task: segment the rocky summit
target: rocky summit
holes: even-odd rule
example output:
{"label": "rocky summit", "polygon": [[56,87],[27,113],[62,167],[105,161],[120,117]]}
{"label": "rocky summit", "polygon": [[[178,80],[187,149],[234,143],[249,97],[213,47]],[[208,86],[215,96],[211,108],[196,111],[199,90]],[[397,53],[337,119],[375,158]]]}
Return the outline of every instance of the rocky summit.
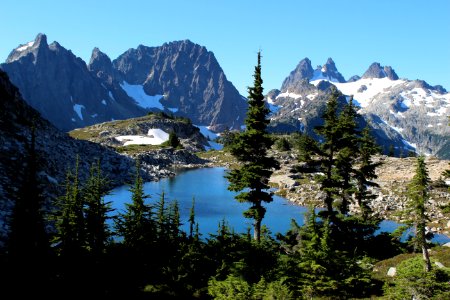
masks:
{"label": "rocky summit", "polygon": [[151,111],[163,111],[192,119],[195,124],[208,126],[220,130],[227,128],[239,128],[243,124],[246,108],[246,101],[227,78],[213,54],[204,47],[191,42],[189,40],[167,43],[159,47],[148,47],[141,45],[134,49],[128,50],[113,61],[98,48],[94,49],[88,64],[56,42],[48,44],[45,34],[39,34],[34,41],[21,45],[12,51],[5,63],[0,66],[9,76],[11,80],[19,89],[27,102],[55,126],[64,131],[113,120],[142,116]]}
{"label": "rocky summit", "polygon": [[333,60],[329,58],[326,64],[313,70],[310,59],[304,58],[284,81],[280,90],[272,90],[266,96],[267,105],[272,109],[271,122],[272,131],[284,132],[303,131],[315,137],[313,127],[321,124],[321,116],[332,87],[336,88],[344,95],[340,100],[340,105],[344,104],[352,95],[354,104],[358,107],[358,111],[363,118],[359,124],[363,126],[368,123],[379,144],[383,146],[386,152],[390,145],[394,147],[396,156],[405,155],[410,151],[450,159],[450,129],[448,118],[450,114],[450,94],[441,86],[432,86],[421,80],[400,79],[392,67],[382,66],[378,63],[373,63],[362,76],[353,76],[346,82],[339,73]]}

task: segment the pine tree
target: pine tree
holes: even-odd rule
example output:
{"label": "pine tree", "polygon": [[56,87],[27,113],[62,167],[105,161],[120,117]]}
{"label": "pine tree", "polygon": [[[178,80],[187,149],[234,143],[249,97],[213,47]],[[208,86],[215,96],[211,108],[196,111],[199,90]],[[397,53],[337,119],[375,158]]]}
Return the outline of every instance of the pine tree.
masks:
{"label": "pine tree", "polygon": [[370,211],[368,204],[368,202],[376,198],[377,196],[371,193],[368,189],[368,187],[378,187],[378,184],[371,180],[378,178],[377,177],[376,172],[376,168],[380,166],[381,162],[372,162],[372,156],[380,152],[380,148],[376,144],[375,140],[370,134],[370,129],[368,125],[363,129],[361,138],[359,140],[359,156],[360,164],[355,176],[357,183],[357,188],[355,192],[355,198],[361,210],[363,219],[367,218]]}
{"label": "pine tree", "polygon": [[83,213],[83,208],[84,204],[81,196],[78,171],[79,167],[79,158],[77,155],[75,167],[75,173],[73,174],[69,171],[67,172],[65,186],[66,190],[65,195],[59,198],[56,204],[57,210],[55,214],[57,232],[54,237],[54,244],[56,244],[58,253],[69,260],[73,258],[80,258],[85,248],[85,221]]}
{"label": "pine tree", "polygon": [[38,156],[36,150],[36,136],[35,127],[32,125],[30,142],[27,148],[26,166],[21,187],[12,212],[10,223],[10,232],[8,242],[9,254],[14,257],[16,261],[27,260],[36,261],[41,259],[49,252],[49,240],[46,232],[42,208],[44,201],[37,176],[38,170]]}
{"label": "pine tree", "polygon": [[321,136],[322,140],[317,150],[317,153],[319,157],[320,169],[323,174],[317,177],[321,185],[320,189],[325,192],[325,197],[324,202],[329,216],[333,215],[333,203],[335,199],[339,194],[339,186],[341,181],[341,177],[336,171],[336,156],[339,150],[339,142],[342,136],[339,126],[339,119],[337,114],[339,93],[336,89],[333,89],[330,97],[327,103],[326,109],[322,117],[324,124],[313,129]]}
{"label": "pine tree", "polygon": [[92,165],[90,172],[90,176],[83,189],[83,196],[86,206],[85,210],[87,250],[97,256],[103,253],[111,235],[108,224],[106,223],[109,218],[108,213],[112,211],[110,202],[106,203],[104,201],[104,197],[108,194],[107,190],[109,186],[109,182],[106,178],[102,176],[100,166],[99,160],[96,165]]}
{"label": "pine tree", "polygon": [[348,104],[345,105],[343,110],[338,119],[338,126],[341,136],[338,140],[338,152],[336,158],[336,169],[341,179],[340,186],[340,195],[341,201],[339,207],[341,214],[346,215],[348,212],[348,208],[352,195],[355,191],[355,186],[351,179],[356,172],[354,168],[355,162],[358,155],[358,145],[357,141],[360,133],[357,129],[356,119],[357,113],[353,104],[353,99],[350,97]]}
{"label": "pine tree", "polygon": [[410,200],[409,202],[408,209],[409,222],[416,227],[416,240],[418,245],[422,250],[423,258],[425,262],[425,268],[427,272],[431,271],[431,262],[427,248],[425,227],[428,219],[426,215],[427,206],[427,202],[429,198],[429,191],[430,180],[423,155],[417,158],[417,165],[414,177],[408,187],[408,195]]}
{"label": "pine tree", "polygon": [[169,133],[168,144],[171,147],[176,148],[174,149],[181,147],[181,144],[179,139],[175,132],[173,132],[173,131]]}
{"label": "pine tree", "polygon": [[143,180],[140,174],[140,163],[138,159],[136,162],[136,169],[134,185],[130,189],[132,196],[131,203],[126,203],[126,213],[119,215],[117,226],[117,231],[124,239],[124,244],[131,249],[133,249],[138,252],[144,251],[147,247],[147,243],[152,239],[148,238],[153,234],[153,229],[151,217],[151,207],[145,203],[145,199],[150,197],[144,193]]}
{"label": "pine tree", "polygon": [[251,204],[250,208],[244,212],[244,217],[254,219],[254,239],[259,242],[261,235],[261,222],[264,217],[266,210],[262,205],[263,202],[272,202],[272,196],[266,191],[269,187],[268,182],[273,170],[280,167],[275,159],[267,156],[267,150],[271,148],[273,141],[268,135],[266,128],[269,122],[267,118],[269,111],[265,104],[264,99],[261,74],[261,55],[258,51],[257,67],[255,67],[254,80],[254,86],[248,88],[249,93],[248,100],[249,105],[245,121],[246,127],[245,131],[235,138],[230,148],[230,153],[240,162],[240,168],[230,171],[226,177],[230,184],[228,189],[232,191],[240,192],[235,198],[240,202],[246,202]]}

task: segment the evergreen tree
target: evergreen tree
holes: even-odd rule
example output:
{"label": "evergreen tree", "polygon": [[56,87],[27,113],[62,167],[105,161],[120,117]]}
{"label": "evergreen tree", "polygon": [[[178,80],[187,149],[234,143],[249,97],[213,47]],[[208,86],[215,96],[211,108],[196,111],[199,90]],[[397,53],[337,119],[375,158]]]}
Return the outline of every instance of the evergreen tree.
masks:
{"label": "evergreen tree", "polygon": [[150,197],[144,193],[143,180],[140,174],[140,163],[138,159],[136,162],[136,169],[134,185],[130,189],[132,196],[131,203],[126,203],[126,213],[119,215],[117,226],[117,231],[124,239],[125,246],[138,252],[143,251],[147,248],[147,244],[150,240],[154,230],[153,229],[151,217],[151,207],[145,203],[145,199]]}
{"label": "evergreen tree", "polygon": [[266,210],[262,205],[263,202],[272,202],[272,197],[268,191],[269,187],[268,182],[273,170],[279,168],[277,161],[273,158],[267,156],[267,150],[271,148],[273,141],[268,135],[267,130],[269,109],[265,105],[262,85],[263,81],[261,77],[261,54],[258,52],[257,66],[255,67],[254,80],[254,86],[248,89],[249,93],[248,100],[249,105],[245,121],[246,127],[245,131],[235,138],[230,148],[230,153],[240,162],[240,168],[233,170],[226,176],[230,184],[228,189],[232,191],[240,192],[235,198],[240,202],[246,202],[251,204],[250,208],[244,212],[244,216],[254,220],[254,239],[259,242],[261,235],[261,222],[264,217]]}
{"label": "evergreen tree", "polygon": [[92,165],[90,172],[90,176],[83,189],[83,197],[86,204],[85,212],[87,245],[88,251],[97,256],[103,253],[111,235],[108,224],[106,223],[109,218],[108,213],[112,211],[110,202],[106,203],[104,201],[104,197],[108,194],[107,190],[109,186],[109,182],[106,178],[102,176],[100,166],[99,160],[96,165]]}
{"label": "evergreen tree", "polygon": [[423,155],[417,158],[417,165],[414,177],[408,187],[408,195],[410,200],[408,207],[407,214],[410,223],[416,227],[416,241],[418,245],[422,249],[422,253],[425,264],[425,268],[427,272],[431,271],[431,262],[427,248],[426,235],[426,231],[425,229],[428,219],[426,215],[427,206],[427,202],[429,198],[429,190],[430,180]]}
{"label": "evergreen tree", "polygon": [[26,165],[20,190],[13,209],[10,221],[10,232],[8,242],[9,254],[17,261],[22,261],[35,262],[42,259],[49,252],[49,240],[46,232],[42,209],[44,200],[37,176],[38,170],[38,156],[36,150],[36,137],[35,126],[31,127],[31,138],[27,148]]}
{"label": "evergreen tree", "polygon": [[169,146],[175,148],[175,149],[181,147],[181,144],[179,139],[175,132],[171,131],[169,134],[168,142],[167,142]]}
{"label": "evergreen tree", "polygon": [[369,202],[377,197],[368,190],[368,187],[378,187],[378,184],[371,180],[378,178],[377,177],[376,172],[376,168],[380,166],[381,162],[372,162],[372,156],[380,152],[380,148],[376,144],[374,138],[370,134],[370,129],[368,125],[363,129],[361,138],[359,140],[359,158],[360,164],[355,176],[357,183],[357,188],[355,192],[355,198],[360,208],[363,219],[367,218],[370,211],[368,203]]}
{"label": "evergreen tree", "polygon": [[80,258],[85,248],[85,221],[83,213],[83,208],[84,204],[81,195],[78,175],[79,163],[79,158],[77,155],[74,175],[69,170],[66,175],[65,189],[66,189],[65,195],[59,198],[56,207],[57,207],[57,211],[55,215],[57,232],[54,237],[54,242],[56,245],[58,253],[69,260],[73,258]]}
{"label": "evergreen tree", "polygon": [[329,216],[333,215],[333,202],[339,195],[339,188],[342,178],[336,171],[336,156],[339,150],[339,142],[342,136],[342,133],[339,126],[339,119],[337,114],[339,93],[336,89],[333,89],[330,97],[327,103],[326,109],[322,117],[324,124],[313,129],[321,136],[322,140],[317,150],[317,153],[319,157],[320,169],[323,174],[317,177],[321,185],[320,189],[325,192],[325,197],[324,202]]}
{"label": "evergreen tree", "polygon": [[343,110],[338,119],[338,127],[341,135],[338,141],[338,152],[336,158],[336,169],[340,179],[340,194],[341,202],[340,200],[339,210],[341,214],[346,215],[348,212],[348,208],[352,195],[355,191],[355,186],[352,181],[352,177],[356,172],[354,168],[355,162],[358,155],[358,138],[360,133],[357,129],[356,119],[357,113],[353,104],[353,100],[351,97],[346,105],[345,105]]}

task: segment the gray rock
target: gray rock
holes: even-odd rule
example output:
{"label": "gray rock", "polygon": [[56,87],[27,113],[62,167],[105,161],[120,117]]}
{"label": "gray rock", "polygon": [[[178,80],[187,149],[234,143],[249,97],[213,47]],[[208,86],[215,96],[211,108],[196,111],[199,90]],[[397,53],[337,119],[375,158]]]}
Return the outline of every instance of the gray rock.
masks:
{"label": "gray rock", "polygon": [[440,262],[434,261],[436,262],[434,262],[437,267],[440,268],[444,268],[445,266]]}
{"label": "gray rock", "polygon": [[390,66],[386,66],[382,67],[379,62],[374,62],[362,76],[361,78],[384,78],[386,77],[392,80],[396,80],[400,78],[398,76],[395,72]]}

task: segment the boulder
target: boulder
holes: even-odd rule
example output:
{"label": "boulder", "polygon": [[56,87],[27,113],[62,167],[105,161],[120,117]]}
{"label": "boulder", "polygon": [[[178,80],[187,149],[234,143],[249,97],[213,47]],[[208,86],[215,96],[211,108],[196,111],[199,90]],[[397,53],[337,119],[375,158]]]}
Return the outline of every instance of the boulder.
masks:
{"label": "boulder", "polygon": [[387,276],[394,277],[396,274],[396,268],[394,267],[390,267],[387,273]]}

